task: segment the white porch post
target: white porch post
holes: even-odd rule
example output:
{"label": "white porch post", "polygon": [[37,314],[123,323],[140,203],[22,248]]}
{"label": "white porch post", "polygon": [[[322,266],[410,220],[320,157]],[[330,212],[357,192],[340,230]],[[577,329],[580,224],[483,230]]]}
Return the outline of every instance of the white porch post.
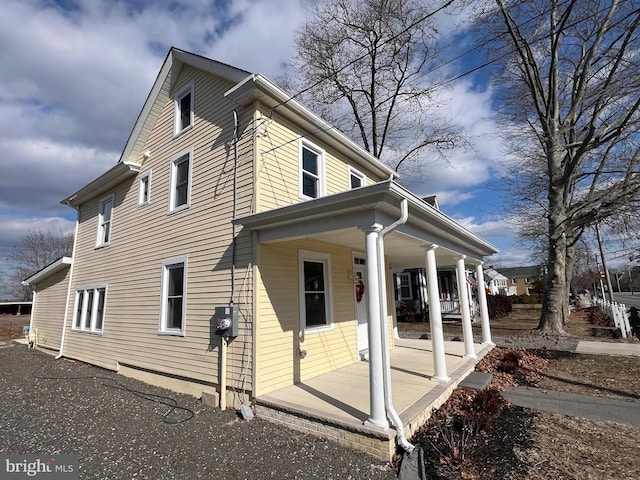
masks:
{"label": "white porch post", "polygon": [[437,271],[435,252],[437,245],[432,245],[426,249],[426,262],[427,284],[429,303],[429,311],[434,367],[434,380],[445,382],[450,381],[447,373],[441,312],[438,286]]}
{"label": "white porch post", "polygon": [[476,358],[473,341],[473,334],[470,316],[470,306],[467,286],[465,265],[464,261],[466,256],[462,255],[457,261],[456,267],[457,273],[458,294],[459,298],[462,323],[465,357],[470,358]]}
{"label": "white porch post", "polygon": [[378,276],[379,270],[378,266],[377,241],[382,225],[375,224],[365,231],[366,281],[368,326],[369,360],[370,413],[365,425],[381,428],[389,428],[384,403],[384,385],[382,351],[382,336],[380,314],[380,284]]}
{"label": "white porch post", "polygon": [[483,269],[483,263],[479,263],[476,267],[476,277],[478,284],[478,298],[480,306],[480,311],[482,330],[482,335],[483,343],[493,345],[491,337],[489,318],[487,303],[486,293]]}

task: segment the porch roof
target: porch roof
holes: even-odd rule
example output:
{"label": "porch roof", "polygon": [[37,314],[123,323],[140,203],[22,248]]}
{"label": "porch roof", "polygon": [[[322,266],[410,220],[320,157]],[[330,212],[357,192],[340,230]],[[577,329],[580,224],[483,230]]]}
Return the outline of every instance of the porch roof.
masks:
{"label": "porch roof", "polygon": [[376,223],[386,227],[401,217],[401,202],[406,199],[408,203],[408,220],[385,238],[385,251],[392,268],[406,268],[424,265],[425,246],[438,245],[437,253],[439,264],[445,265],[454,264],[459,255],[466,255],[469,263],[481,263],[482,257],[498,252],[497,248],[465,228],[394,181],[387,181],[263,212],[235,218],[233,222],[250,230],[258,232],[259,242],[265,244],[301,238],[312,238],[357,249],[364,249],[364,231]]}

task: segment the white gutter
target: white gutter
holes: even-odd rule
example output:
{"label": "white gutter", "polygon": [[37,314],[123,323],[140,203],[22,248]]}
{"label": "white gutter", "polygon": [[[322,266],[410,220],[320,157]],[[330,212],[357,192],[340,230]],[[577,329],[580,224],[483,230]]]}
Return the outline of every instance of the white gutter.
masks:
{"label": "white gutter", "polygon": [[76,223],[75,227],[73,247],[72,252],[72,262],[70,267],[68,283],[68,288],[65,309],[63,320],[63,326],[60,344],[59,354],[55,358],[56,360],[61,358],[63,354],[63,349],[65,337],[67,321],[67,317],[69,308],[69,303],[72,285],[73,273],[75,263],[76,253],[76,249],[78,236],[79,218],[79,209],[76,208]]}
{"label": "white gutter", "polygon": [[[382,353],[384,393],[385,407],[390,420],[395,429],[399,444],[407,453],[411,454],[416,447],[408,442],[404,434],[404,426],[392,403],[391,378],[391,373],[389,357],[389,348],[387,316],[387,303],[385,282],[379,282],[380,316],[381,327],[383,332],[382,339]],[[401,216],[397,221],[383,229],[378,236],[377,240],[378,272],[378,278],[386,278],[386,274],[384,254],[384,236],[403,224],[408,220],[408,201],[404,198],[401,202]]]}

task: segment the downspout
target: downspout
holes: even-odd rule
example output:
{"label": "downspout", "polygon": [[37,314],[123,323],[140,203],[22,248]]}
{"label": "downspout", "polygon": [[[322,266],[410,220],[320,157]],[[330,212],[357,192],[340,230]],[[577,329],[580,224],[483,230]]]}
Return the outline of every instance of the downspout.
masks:
{"label": "downspout", "polygon": [[[387,313],[386,281],[379,283],[380,315],[381,328],[383,332],[382,339],[382,353],[383,373],[384,393],[385,407],[389,418],[395,429],[398,440],[398,444],[409,454],[413,452],[415,446],[408,442],[404,434],[404,426],[392,403],[391,377],[391,373],[389,357],[389,344],[388,335]],[[378,269],[378,278],[386,278],[386,273],[384,257],[384,236],[406,222],[408,218],[408,202],[404,198],[401,203],[401,216],[397,221],[383,229],[378,236],[377,241]]]}
{"label": "downspout", "polygon": [[[78,235],[79,221],[79,208],[72,207],[76,209],[76,220],[72,253],[72,258],[69,275],[67,298],[66,300],[65,311],[63,319],[63,326],[60,345],[59,353],[54,359],[58,359],[62,357],[66,330],[68,311],[69,304],[72,284],[73,272],[75,264],[76,251]],[[71,206],[70,204],[67,205]]]}

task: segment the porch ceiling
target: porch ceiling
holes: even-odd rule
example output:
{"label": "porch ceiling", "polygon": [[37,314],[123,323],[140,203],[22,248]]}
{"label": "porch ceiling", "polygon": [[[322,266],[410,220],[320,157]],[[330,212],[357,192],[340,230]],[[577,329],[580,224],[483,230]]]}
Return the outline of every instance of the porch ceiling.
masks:
{"label": "porch ceiling", "polygon": [[385,237],[384,247],[391,268],[405,268],[421,266],[425,264],[425,248],[437,244],[436,257],[439,265],[453,265],[460,255],[467,255],[469,264],[476,264],[482,261],[482,257],[498,252],[496,248],[408,191],[393,181],[387,181],[376,184],[272,210],[235,219],[234,223],[258,232],[259,242],[266,244],[303,238],[311,238],[364,251],[365,231],[375,224],[386,227],[401,217],[401,200],[408,200],[409,215],[407,222]]}

